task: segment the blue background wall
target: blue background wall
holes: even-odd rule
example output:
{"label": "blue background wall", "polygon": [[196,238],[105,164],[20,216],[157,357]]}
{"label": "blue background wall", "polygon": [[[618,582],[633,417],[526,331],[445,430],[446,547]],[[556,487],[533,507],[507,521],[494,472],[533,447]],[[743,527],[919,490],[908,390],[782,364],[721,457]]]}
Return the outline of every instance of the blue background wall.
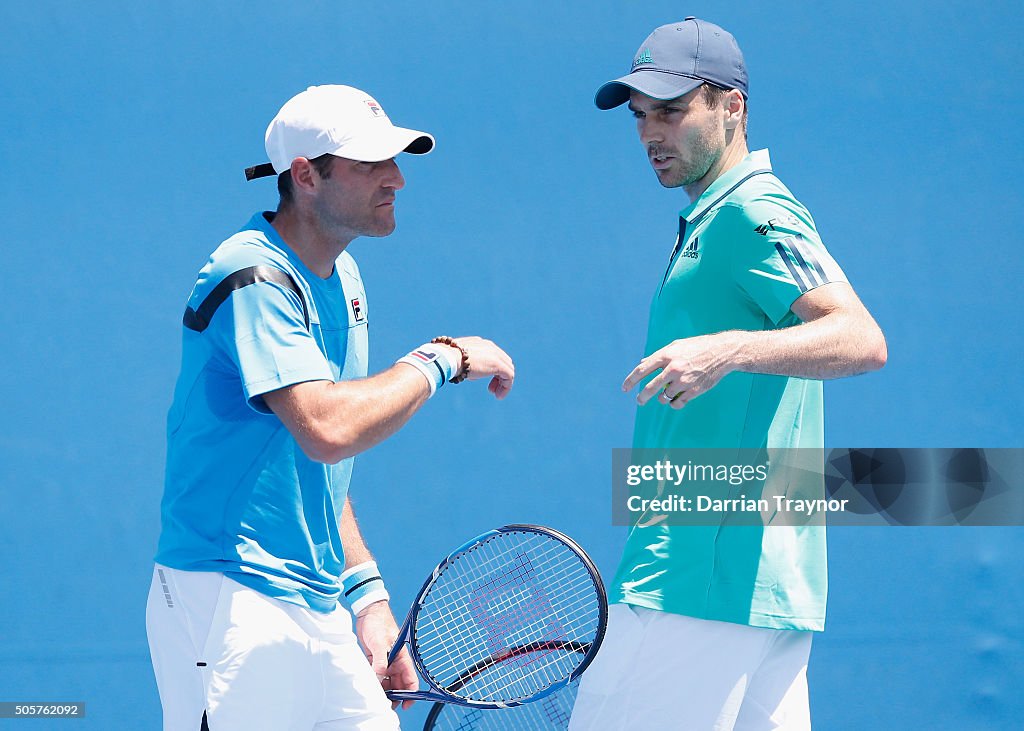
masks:
{"label": "blue background wall", "polygon": [[[400,161],[409,183],[398,199],[399,228],[391,238],[357,241],[350,249],[362,266],[372,310],[372,357],[376,370],[435,334],[481,334],[499,341],[518,361],[517,390],[496,404],[478,383],[445,390],[404,431],[357,462],[353,491],[361,521],[402,611],[434,558],[479,530],[515,520],[549,523],[577,536],[606,573],[613,571],[624,534],[608,518],[610,449],[629,444],[633,406],[617,387],[641,354],[648,299],[671,246],[683,192],[662,190],[648,167],[627,111],[598,113],[590,101],[598,84],[627,70],[635,50],[652,27],[693,14],[718,22],[738,36],[751,72],[751,147],[770,146],[777,172],[813,211],[824,239],[888,335],[891,361],[883,372],[827,385],[829,446],[1021,446],[1020,249],[1020,4],[862,2],[839,10],[812,3],[652,2],[519,2],[497,9],[491,4],[390,2],[376,9],[349,3],[0,3],[4,300],[3,419],[0,439],[0,700],[85,700],[89,717],[74,728],[158,729],[159,707],[144,636],[143,612],[157,530],[163,455],[163,421],[177,367],[181,310],[194,277],[211,249],[257,209],[275,206],[272,181],[244,183],[242,168],[264,160],[262,131],[283,100],[312,83],[345,82],[373,92],[396,122],[429,130],[439,138],[435,155]],[[832,531],[829,629],[816,640],[810,671],[817,729],[1001,729],[1021,726],[1023,531],[979,529],[847,529]],[[425,710],[406,715],[415,730]]]}

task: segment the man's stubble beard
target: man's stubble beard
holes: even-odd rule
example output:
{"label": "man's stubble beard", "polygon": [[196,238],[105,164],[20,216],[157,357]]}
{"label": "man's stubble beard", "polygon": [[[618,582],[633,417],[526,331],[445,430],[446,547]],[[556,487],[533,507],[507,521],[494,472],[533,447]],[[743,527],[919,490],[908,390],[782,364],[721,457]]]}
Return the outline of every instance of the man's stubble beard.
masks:
{"label": "man's stubble beard", "polygon": [[321,229],[332,239],[364,237],[387,237],[397,228],[393,209],[391,215],[378,217],[374,208],[357,217],[341,214],[325,203],[318,201],[315,207],[317,216]]}
{"label": "man's stubble beard", "polygon": [[[719,130],[712,128],[704,128],[695,139],[690,149],[689,161],[684,168],[679,169],[672,178],[666,180],[659,175],[659,181],[665,188],[674,188],[688,186],[704,178],[725,152],[725,140],[723,134],[716,134]],[[676,157],[677,162],[683,163],[680,157]]]}

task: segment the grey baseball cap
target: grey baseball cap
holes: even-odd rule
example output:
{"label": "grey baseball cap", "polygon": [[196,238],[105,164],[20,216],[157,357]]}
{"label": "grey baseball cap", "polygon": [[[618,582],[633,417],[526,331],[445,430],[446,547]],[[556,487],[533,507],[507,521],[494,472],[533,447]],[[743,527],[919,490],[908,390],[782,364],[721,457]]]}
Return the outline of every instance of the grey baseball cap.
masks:
{"label": "grey baseball cap", "polygon": [[715,24],[689,16],[682,21],[661,26],[654,30],[642,44],[633,61],[630,73],[601,86],[595,95],[595,104],[602,110],[612,109],[628,101],[631,89],[660,100],[674,99],[691,91],[706,82],[728,89],[738,89],[746,99],[748,79],[742,54],[735,39],[731,34]]}

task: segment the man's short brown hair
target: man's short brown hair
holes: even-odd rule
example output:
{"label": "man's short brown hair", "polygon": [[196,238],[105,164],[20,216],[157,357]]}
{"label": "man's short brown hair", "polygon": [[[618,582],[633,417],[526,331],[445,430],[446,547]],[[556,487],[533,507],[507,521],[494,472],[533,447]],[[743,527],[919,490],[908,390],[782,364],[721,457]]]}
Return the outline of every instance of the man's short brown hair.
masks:
{"label": "man's short brown hair", "polygon": [[[278,206],[278,211],[284,210],[292,204],[294,199],[293,190],[293,181],[289,170],[286,170],[279,174],[277,180],[277,186],[280,198]],[[328,153],[311,159],[310,162],[314,167],[321,178],[326,179],[330,178],[330,169],[335,156]]]}
{"label": "man's short brown hair", "polygon": [[[701,94],[706,106],[710,109],[718,108],[723,105],[726,93],[731,90],[708,83],[704,83],[701,88]],[[741,124],[743,128],[745,141],[747,138],[747,130],[748,100],[744,96],[744,107]]]}

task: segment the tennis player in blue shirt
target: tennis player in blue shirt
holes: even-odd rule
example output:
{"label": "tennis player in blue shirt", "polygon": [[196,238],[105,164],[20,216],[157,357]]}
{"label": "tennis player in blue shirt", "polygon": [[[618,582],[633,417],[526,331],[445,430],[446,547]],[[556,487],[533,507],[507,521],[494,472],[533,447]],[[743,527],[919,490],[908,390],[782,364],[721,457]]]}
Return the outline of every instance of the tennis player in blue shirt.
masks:
{"label": "tennis player in blue shirt", "polygon": [[358,89],[335,85],[310,88],[288,100],[266,130],[266,149],[271,162],[248,169],[247,178],[277,175],[280,202],[276,212],[260,212],[216,249],[199,274],[183,318],[182,363],[168,419],[168,448],[160,538],[147,610],[147,629],[166,730],[326,731],[398,729],[399,723],[384,690],[415,687],[418,679],[406,653],[388,667],[387,654],[398,633],[383,582],[360,533],[347,495],[354,456],[397,432],[430,397],[448,383],[488,378],[491,393],[501,400],[513,388],[514,366],[506,352],[480,337],[440,338],[416,348],[385,371],[367,378],[367,299],[356,263],[346,249],[358,236],[386,236],[395,229],[395,195],[405,184],[395,159],[399,153],[426,154],[435,146],[431,135],[394,126],[375,99]]}

